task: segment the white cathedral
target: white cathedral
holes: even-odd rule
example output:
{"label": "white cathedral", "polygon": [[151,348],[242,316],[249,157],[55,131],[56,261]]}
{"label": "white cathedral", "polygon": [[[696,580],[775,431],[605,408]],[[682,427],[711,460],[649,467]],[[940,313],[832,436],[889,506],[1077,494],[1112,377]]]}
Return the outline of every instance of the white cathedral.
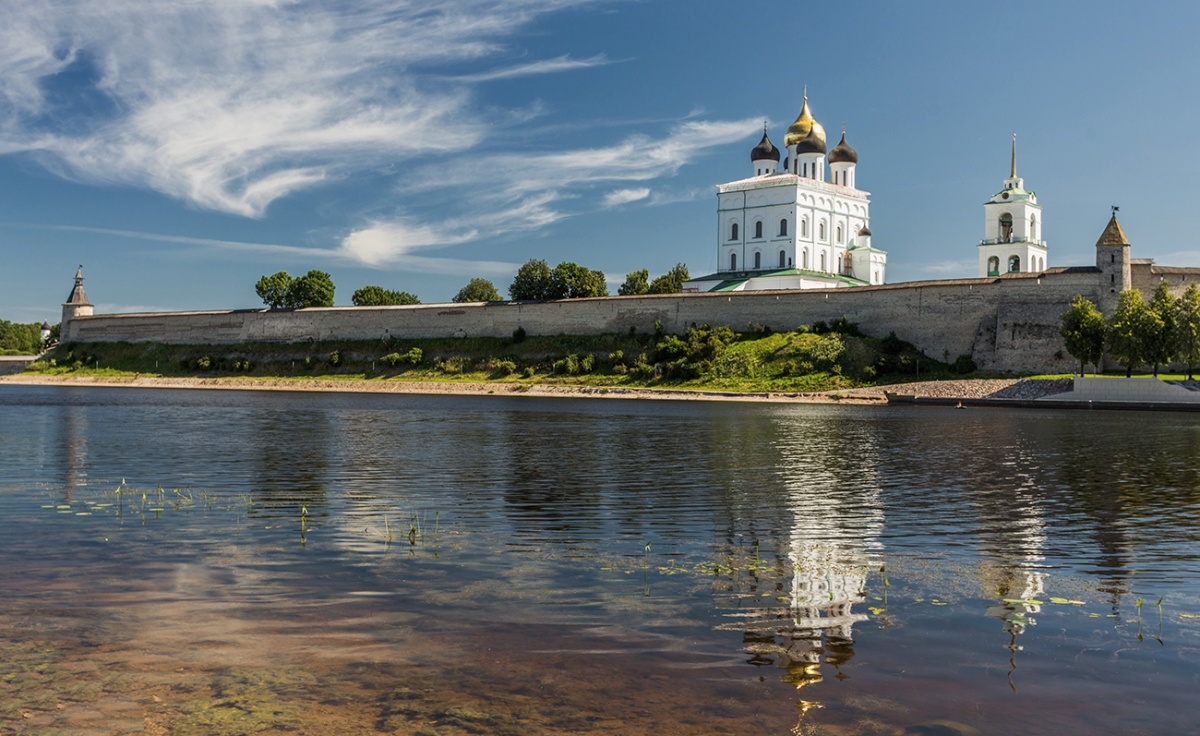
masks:
{"label": "white cathedral", "polygon": [[[751,151],[752,177],[718,186],[718,268],[717,273],[692,279],[685,284],[685,291],[736,291],[770,289],[825,288],[885,284],[886,253],[871,246],[868,193],[856,188],[855,171],[859,155],[846,141],[844,130],[839,144],[828,151],[824,127],[812,117],[806,94],[800,114],[786,132],[784,142],[788,154],[780,171],[781,152],[770,142],[765,126],[761,142]],[[825,181],[827,161],[832,181]]]}
{"label": "white cathedral", "polygon": [[[812,117],[805,93],[801,112],[784,137],[787,154],[780,171],[781,152],[770,141],[765,124],[762,139],[750,152],[753,176],[718,186],[717,272],[685,281],[684,292],[724,292],[775,289],[821,289],[885,284],[887,252],[872,247],[869,223],[869,193],[856,188],[857,152],[847,143],[844,129],[839,144],[827,151],[824,127]],[[1039,239],[1041,211],[1034,193],[1025,190],[1023,180],[1016,176],[1014,135],[1012,168],[1002,190],[985,203],[985,238],[979,244],[980,278],[995,277],[1006,273],[1039,272],[1046,268],[1046,243]],[[826,181],[827,162],[831,181]]]}

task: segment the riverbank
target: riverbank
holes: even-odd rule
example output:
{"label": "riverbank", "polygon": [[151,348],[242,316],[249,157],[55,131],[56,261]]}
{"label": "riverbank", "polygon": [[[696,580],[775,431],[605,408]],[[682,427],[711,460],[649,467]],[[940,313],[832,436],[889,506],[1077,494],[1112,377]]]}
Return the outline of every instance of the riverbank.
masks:
{"label": "riverbank", "polygon": [[113,377],[23,374],[0,378],[0,384],[157,388],[419,394],[482,395],[711,401],[741,401],[879,405],[887,403],[887,391],[916,397],[958,400],[999,399],[1030,400],[1070,391],[1071,379],[973,379],[930,381],[816,392],[745,392],[651,388],[601,387],[533,383],[425,381],[386,379],[346,380],[230,377]]}

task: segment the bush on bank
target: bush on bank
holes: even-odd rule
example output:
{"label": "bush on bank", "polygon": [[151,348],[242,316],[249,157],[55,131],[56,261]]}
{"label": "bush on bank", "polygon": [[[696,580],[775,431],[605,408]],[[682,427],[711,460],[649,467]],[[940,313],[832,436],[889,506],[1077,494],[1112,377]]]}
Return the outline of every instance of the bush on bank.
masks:
{"label": "bush on bank", "polygon": [[863,336],[855,325],[844,320],[800,326],[789,332],[774,333],[756,324],[739,333],[728,327],[694,326],[681,335],[667,334],[659,327],[653,332],[597,335],[526,336],[514,334],[513,338],[451,338],[408,340],[328,341],[298,344],[174,345],[151,343],[74,343],[61,345],[29,371],[59,374],[102,370],[168,377],[230,375],[270,378],[305,377],[351,380],[452,380],[561,383],[604,386],[712,388],[753,391],[813,391],[957,375],[975,370],[967,355],[946,363],[928,358],[894,335],[881,339]]}

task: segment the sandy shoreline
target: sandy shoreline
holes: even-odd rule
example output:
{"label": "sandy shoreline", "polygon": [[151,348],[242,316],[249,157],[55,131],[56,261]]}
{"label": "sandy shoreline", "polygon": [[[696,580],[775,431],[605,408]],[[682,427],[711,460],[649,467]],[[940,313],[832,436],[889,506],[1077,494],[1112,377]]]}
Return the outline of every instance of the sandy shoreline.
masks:
{"label": "sandy shoreline", "polygon": [[198,389],[461,395],[489,395],[588,398],[711,401],[735,401],[877,405],[886,404],[885,390],[920,397],[959,399],[1032,399],[1066,390],[1060,381],[1033,381],[1017,379],[979,379],[919,382],[881,387],[858,388],[824,392],[744,392],[641,388],[573,386],[551,384],[473,383],[431,382],[391,380],[255,379],[240,377],[201,378],[197,377],[163,378],[156,377],[108,378],[19,374],[0,378],[0,384]]}

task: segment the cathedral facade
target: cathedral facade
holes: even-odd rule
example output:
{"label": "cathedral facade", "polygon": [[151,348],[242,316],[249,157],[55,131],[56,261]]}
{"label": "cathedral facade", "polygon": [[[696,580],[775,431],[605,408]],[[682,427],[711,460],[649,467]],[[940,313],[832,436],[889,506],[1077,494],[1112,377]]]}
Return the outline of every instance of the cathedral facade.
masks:
{"label": "cathedral facade", "polygon": [[833,150],[827,150],[825,128],[813,118],[805,94],[801,112],[784,136],[786,158],[770,141],[765,125],[762,138],[749,154],[753,176],[718,186],[717,272],[687,281],[684,291],[749,291],[767,289],[828,288],[885,284],[887,253],[871,246],[869,193],[856,188],[857,152],[847,143],[845,132]]}

